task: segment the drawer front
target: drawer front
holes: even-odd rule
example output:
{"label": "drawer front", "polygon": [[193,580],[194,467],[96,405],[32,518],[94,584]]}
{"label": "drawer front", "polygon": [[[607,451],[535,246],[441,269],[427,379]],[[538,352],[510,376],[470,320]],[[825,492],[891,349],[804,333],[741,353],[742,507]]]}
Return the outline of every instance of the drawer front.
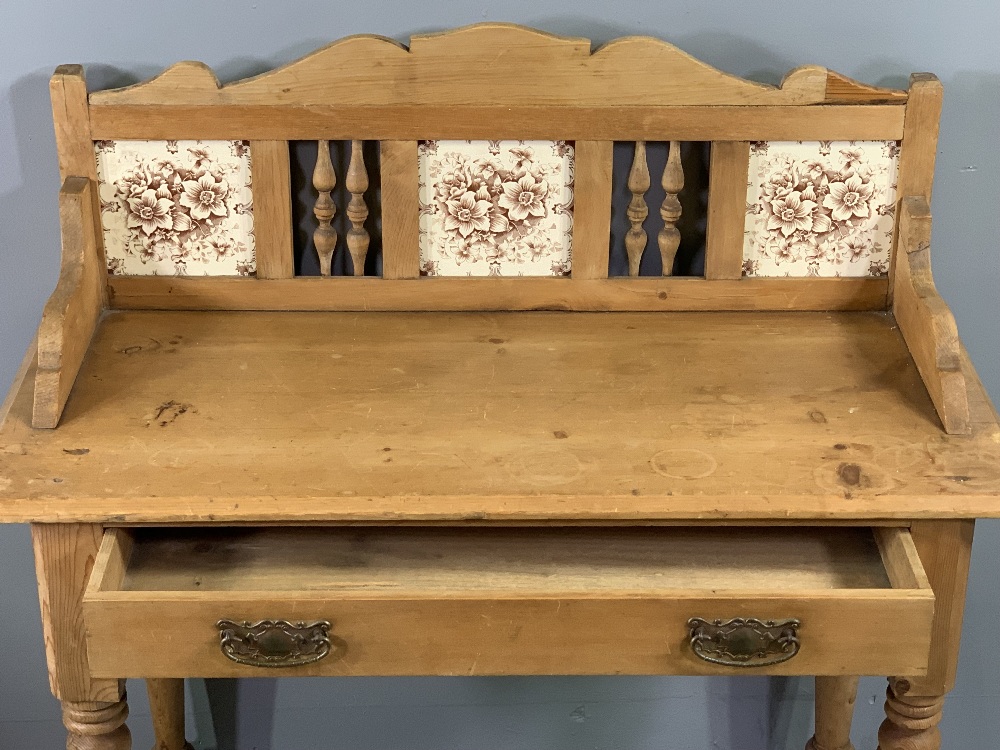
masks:
{"label": "drawer front", "polygon": [[[290,591],[281,590],[195,591],[126,590],[116,587],[128,566],[128,532],[110,533],[84,603],[91,672],[98,677],[218,677],[302,675],[712,674],[921,674],[926,672],[934,599],[906,531],[877,531],[890,587],[800,590],[780,584],[771,592],[732,590],[732,582],[721,582],[719,588],[665,589],[644,595],[618,590],[541,592],[514,595],[506,588],[492,593],[479,581],[467,591],[450,588],[433,594],[382,580],[348,590]],[[773,644],[761,657],[739,662],[740,654],[784,633],[783,647]],[[303,635],[287,629],[320,622],[330,623]],[[715,631],[716,621],[727,623],[737,617],[749,621]],[[254,638],[232,628],[260,625]],[[797,620],[796,624],[767,630],[766,623]],[[701,623],[701,639],[693,648],[692,635]]]}
{"label": "drawer front", "polygon": [[[917,675],[926,670],[932,603],[901,599],[757,600],[688,597],[656,600],[408,601],[315,600],[90,602],[85,609],[91,670],[96,677],[233,677],[253,675],[497,675],[520,674],[894,674]],[[799,619],[800,652],[784,663],[762,668],[722,666],[697,657],[691,649],[689,618],[726,619],[738,617],[772,620]],[[217,622],[222,619],[253,623],[269,620],[307,622],[330,621],[331,654],[318,662],[287,668],[261,668],[232,661],[223,654]]]}

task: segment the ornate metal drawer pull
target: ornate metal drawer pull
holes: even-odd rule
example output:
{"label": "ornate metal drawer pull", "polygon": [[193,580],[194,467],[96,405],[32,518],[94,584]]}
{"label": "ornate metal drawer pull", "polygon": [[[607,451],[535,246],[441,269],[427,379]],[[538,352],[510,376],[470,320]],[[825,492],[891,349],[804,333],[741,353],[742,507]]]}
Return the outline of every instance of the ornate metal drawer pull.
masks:
{"label": "ornate metal drawer pull", "polygon": [[220,644],[223,654],[231,660],[242,664],[260,667],[293,667],[318,662],[331,652],[331,640],[329,635],[330,623],[326,621],[292,623],[280,620],[266,620],[255,623],[220,620],[217,624],[220,634]]}
{"label": "ornate metal drawer pull", "polygon": [[734,667],[761,667],[774,665],[790,660],[799,652],[800,644],[797,634],[800,623],[796,618],[778,621],[767,621],[740,618],[708,621],[701,618],[692,618],[688,621],[691,648],[700,659],[716,664]]}

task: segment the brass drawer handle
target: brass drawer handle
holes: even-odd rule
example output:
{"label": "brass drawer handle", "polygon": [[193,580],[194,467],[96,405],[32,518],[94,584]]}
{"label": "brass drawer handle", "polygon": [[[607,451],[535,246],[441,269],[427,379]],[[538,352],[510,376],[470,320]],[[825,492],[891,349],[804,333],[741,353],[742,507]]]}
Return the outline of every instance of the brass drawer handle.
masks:
{"label": "brass drawer handle", "polygon": [[796,618],[777,621],[739,618],[708,621],[701,618],[691,618],[688,622],[692,650],[701,659],[716,664],[733,667],[760,667],[776,665],[791,659],[799,652],[800,644],[797,633],[800,623]]}
{"label": "brass drawer handle", "polygon": [[217,622],[220,635],[221,650],[226,657],[238,663],[258,667],[293,667],[318,662],[331,652],[330,625],[328,621],[290,623],[282,620],[265,620],[255,623],[245,622],[239,623],[224,619]]}

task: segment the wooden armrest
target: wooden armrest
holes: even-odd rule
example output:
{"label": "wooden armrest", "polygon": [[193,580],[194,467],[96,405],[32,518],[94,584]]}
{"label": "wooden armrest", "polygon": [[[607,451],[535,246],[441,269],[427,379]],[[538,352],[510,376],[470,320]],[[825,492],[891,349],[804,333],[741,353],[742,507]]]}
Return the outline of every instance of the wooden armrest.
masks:
{"label": "wooden armrest", "polygon": [[71,176],[64,181],[59,197],[62,240],[62,257],[60,275],[56,288],[46,303],[38,334],[38,362],[35,380],[32,426],[36,428],[53,428],[57,425],[105,306],[105,276],[97,246],[97,228],[95,223],[93,185],[88,178]]}
{"label": "wooden armrest", "polygon": [[961,366],[961,347],[955,320],[950,310],[936,289],[931,272],[930,254],[931,215],[927,200],[921,196],[906,196],[902,199],[899,229],[899,240],[894,287],[893,312],[900,330],[946,431],[951,434],[965,434],[971,431],[967,390]]}

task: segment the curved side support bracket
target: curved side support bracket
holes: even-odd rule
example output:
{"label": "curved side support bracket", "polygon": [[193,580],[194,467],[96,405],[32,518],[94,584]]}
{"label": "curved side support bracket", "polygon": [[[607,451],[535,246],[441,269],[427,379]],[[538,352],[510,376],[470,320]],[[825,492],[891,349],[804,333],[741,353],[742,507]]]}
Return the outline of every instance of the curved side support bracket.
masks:
{"label": "curved side support bracket", "polygon": [[930,257],[931,216],[927,200],[922,196],[904,196],[901,202],[898,254],[894,284],[893,311],[895,318],[946,432],[950,434],[968,434],[971,430],[966,382],[961,367],[961,346],[954,316],[936,289],[931,272]]}
{"label": "curved side support bracket", "polygon": [[52,428],[56,427],[103,311],[105,274],[99,255],[93,205],[93,183],[88,178],[72,176],[66,178],[59,195],[62,238],[62,259],[59,279],[55,290],[46,303],[38,333],[38,363],[36,372],[32,424],[36,428]]}

